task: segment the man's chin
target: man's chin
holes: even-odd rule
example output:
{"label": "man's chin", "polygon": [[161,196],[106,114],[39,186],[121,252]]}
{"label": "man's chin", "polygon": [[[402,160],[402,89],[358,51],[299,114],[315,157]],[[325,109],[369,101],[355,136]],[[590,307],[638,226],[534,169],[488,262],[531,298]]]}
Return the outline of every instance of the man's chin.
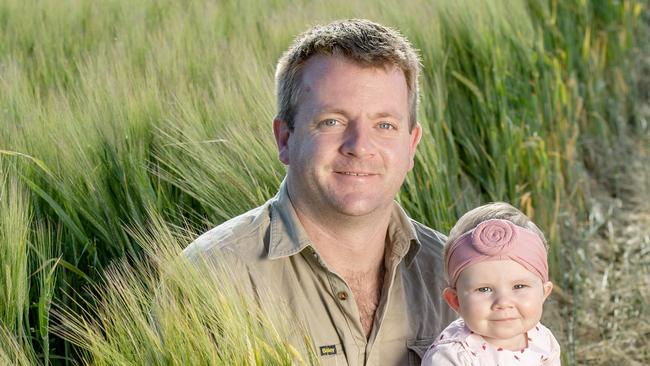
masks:
{"label": "man's chin", "polygon": [[366,200],[356,199],[358,200],[338,202],[334,205],[336,211],[340,214],[344,216],[353,217],[363,217],[370,216],[377,213],[382,212],[389,206],[384,202],[379,202]]}

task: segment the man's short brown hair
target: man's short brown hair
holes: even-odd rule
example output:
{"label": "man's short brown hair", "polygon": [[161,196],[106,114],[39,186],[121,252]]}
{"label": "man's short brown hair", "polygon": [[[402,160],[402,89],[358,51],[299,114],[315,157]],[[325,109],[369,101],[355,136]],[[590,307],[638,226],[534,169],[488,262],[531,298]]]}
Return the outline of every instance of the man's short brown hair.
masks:
{"label": "man's short brown hair", "polygon": [[409,111],[409,125],[411,129],[415,126],[417,117],[417,109],[419,94],[418,81],[420,62],[419,56],[408,40],[395,30],[364,19],[338,20],[325,25],[317,25],[299,36],[279,60],[276,70],[276,90],[278,109],[277,118],[287,123],[290,129],[293,129],[302,79],[302,69],[307,60],[315,55],[323,55],[342,56],[362,66],[375,67],[396,66],[403,71],[408,89]]}

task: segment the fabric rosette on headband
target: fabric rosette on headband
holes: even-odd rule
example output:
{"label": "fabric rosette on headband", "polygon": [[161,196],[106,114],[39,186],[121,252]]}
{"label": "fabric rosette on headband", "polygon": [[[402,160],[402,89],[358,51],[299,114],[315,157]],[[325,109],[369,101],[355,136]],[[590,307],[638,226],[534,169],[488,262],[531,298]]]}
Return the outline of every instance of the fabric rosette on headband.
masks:
{"label": "fabric rosette on headband", "polygon": [[516,225],[508,220],[496,219],[491,219],[482,222],[473,229],[463,234],[451,244],[447,261],[447,271],[451,286],[455,287],[461,272],[470,265],[484,261],[493,260],[513,260],[541,278],[544,282],[548,281],[547,251],[539,235],[527,229]]}

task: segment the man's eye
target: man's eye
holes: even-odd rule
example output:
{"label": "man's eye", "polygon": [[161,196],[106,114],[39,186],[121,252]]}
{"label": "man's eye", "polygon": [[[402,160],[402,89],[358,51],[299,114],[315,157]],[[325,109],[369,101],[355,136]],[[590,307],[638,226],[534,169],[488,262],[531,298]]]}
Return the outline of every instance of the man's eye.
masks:
{"label": "man's eye", "polygon": [[395,126],[392,124],[387,122],[383,122],[378,125],[378,127],[381,129],[387,129],[385,130],[395,129]]}
{"label": "man's eye", "polygon": [[491,290],[491,288],[487,287],[481,287],[476,290],[479,292],[483,292],[481,293],[490,292]]}
{"label": "man's eye", "polygon": [[337,120],[333,119],[326,119],[321,122],[321,125],[329,127],[337,126],[336,125],[340,123]]}

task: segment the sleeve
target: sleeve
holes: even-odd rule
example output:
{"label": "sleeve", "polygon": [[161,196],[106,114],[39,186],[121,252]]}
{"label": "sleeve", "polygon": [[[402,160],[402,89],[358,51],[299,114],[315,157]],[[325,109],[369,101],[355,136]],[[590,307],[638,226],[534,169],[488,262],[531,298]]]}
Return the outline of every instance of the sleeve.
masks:
{"label": "sleeve", "polygon": [[549,358],[545,360],[542,364],[544,366],[561,366],[561,349],[559,344],[555,338],[551,333],[550,335],[551,347],[549,355]]}
{"label": "sleeve", "polygon": [[449,343],[439,344],[435,344],[430,347],[425,354],[422,360],[421,366],[471,366],[471,362],[465,350],[459,342],[451,342]]}

